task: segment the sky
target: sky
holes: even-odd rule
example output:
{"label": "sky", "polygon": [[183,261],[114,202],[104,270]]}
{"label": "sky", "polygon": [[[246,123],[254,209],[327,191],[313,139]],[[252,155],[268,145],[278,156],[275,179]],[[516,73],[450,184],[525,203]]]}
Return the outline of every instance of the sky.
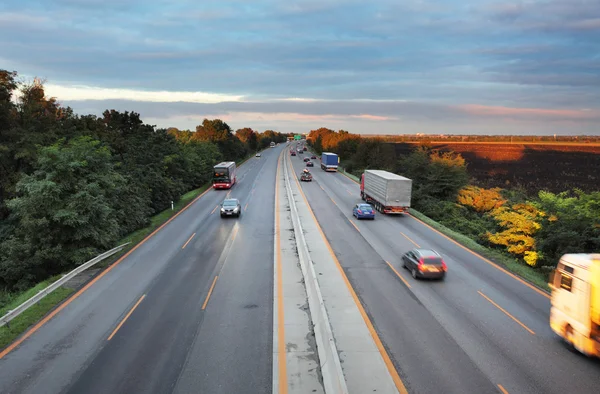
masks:
{"label": "sky", "polygon": [[248,127],[261,131],[304,132],[321,127],[364,134],[437,134],[600,135],[600,0],[465,1],[389,0],[305,0],[203,1],[193,0],[3,0],[0,4],[0,69],[16,70],[25,81],[38,77],[46,80],[46,93],[81,114],[100,114],[106,109],[139,112],[145,123],[191,130],[205,118],[223,118],[233,129]]}

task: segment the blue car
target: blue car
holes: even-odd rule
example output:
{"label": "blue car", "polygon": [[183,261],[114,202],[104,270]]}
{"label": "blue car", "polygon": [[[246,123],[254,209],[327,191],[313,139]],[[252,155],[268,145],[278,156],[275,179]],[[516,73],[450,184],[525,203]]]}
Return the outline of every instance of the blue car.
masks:
{"label": "blue car", "polygon": [[375,218],[375,213],[373,208],[371,205],[363,203],[358,203],[353,209],[353,216],[354,216],[358,219],[362,219],[364,218],[374,220]]}

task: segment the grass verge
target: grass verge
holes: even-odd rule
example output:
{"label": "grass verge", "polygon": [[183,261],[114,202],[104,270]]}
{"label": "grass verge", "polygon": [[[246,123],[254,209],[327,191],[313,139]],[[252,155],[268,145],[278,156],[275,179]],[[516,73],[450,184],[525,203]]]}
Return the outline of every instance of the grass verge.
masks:
{"label": "grass verge", "polygon": [[[75,290],[68,288],[60,287],[41,300],[39,303],[34,305],[10,322],[9,326],[0,327],[0,349],[3,349],[11,343],[28,328],[37,322],[57,305],[69,296]],[[59,275],[42,282],[32,288],[20,293],[5,293],[0,297],[4,306],[0,310],[0,315],[4,315],[10,310],[15,308],[60,278],[62,276]]]}
{"label": "grass verge", "polygon": [[[447,227],[416,210],[411,207],[411,215],[434,228],[455,241],[486,258],[543,290],[549,292],[550,290],[547,282],[548,278],[548,273],[536,270],[501,252],[481,245],[472,239]],[[347,172],[341,166],[337,171],[359,184],[359,178]]]}

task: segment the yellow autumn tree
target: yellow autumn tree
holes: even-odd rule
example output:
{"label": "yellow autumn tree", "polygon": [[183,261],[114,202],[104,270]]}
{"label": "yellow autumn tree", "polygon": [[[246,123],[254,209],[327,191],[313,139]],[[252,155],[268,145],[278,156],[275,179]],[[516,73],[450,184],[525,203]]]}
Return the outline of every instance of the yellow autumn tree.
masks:
{"label": "yellow autumn tree", "polygon": [[457,202],[462,205],[469,207],[480,213],[490,212],[495,209],[499,208],[505,204],[507,200],[503,198],[500,193],[501,189],[499,188],[486,189],[475,186],[467,186],[459,191],[457,198]]}
{"label": "yellow autumn tree", "polygon": [[506,246],[508,252],[524,259],[527,264],[531,266],[536,266],[539,255],[535,250],[535,233],[541,229],[539,221],[545,214],[534,206],[526,203],[524,204],[516,204],[511,207],[502,206],[493,210],[490,214],[504,230],[494,233],[487,232],[486,237],[493,244]]}

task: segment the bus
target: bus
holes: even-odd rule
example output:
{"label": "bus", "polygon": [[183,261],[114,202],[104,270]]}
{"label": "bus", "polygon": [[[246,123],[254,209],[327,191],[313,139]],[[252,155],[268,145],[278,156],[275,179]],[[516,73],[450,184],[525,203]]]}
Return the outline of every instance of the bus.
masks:
{"label": "bus", "polygon": [[271,148],[275,148],[276,145],[275,142],[271,142],[270,145]]}
{"label": "bus", "polygon": [[218,189],[230,189],[236,182],[236,166],[235,162],[222,162],[214,166],[213,177],[213,188]]}

